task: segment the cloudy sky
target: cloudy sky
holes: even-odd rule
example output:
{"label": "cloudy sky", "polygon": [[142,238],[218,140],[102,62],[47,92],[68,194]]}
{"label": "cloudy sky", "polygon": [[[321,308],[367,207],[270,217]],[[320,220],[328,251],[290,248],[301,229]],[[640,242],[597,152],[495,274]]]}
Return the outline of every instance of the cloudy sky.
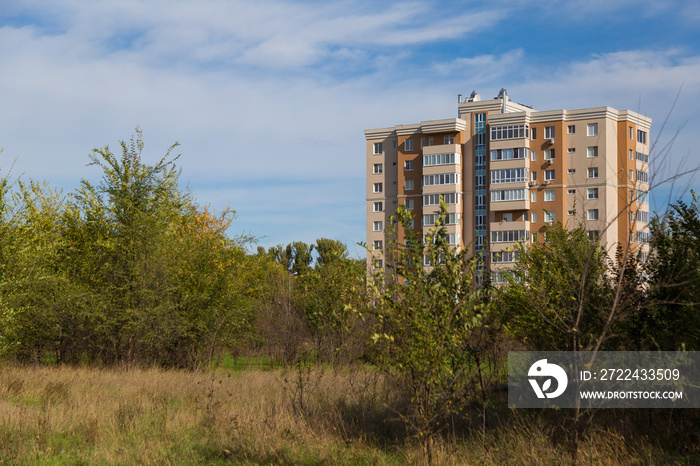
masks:
{"label": "cloudy sky", "polygon": [[700,151],[691,139],[700,132],[700,3],[693,0],[571,0],[435,1],[143,0],[1,0],[0,17],[0,165],[5,173],[16,158],[13,172],[72,192],[82,178],[99,180],[99,169],[86,166],[91,149],[129,140],[137,124],[143,130],[146,162],[155,163],[173,142],[179,142],[181,178],[201,204],[235,209],[238,215],[230,232],[256,235],[263,246],[327,237],[344,241],[355,255],[363,255],[356,242],[365,240],[365,147],[363,130],[456,116],[456,96],[476,90],[485,98],[495,97],[502,86],[513,100],[540,110],[602,106],[634,110],[653,118],[652,138],[660,165],[657,173],[683,170],[700,164]]}

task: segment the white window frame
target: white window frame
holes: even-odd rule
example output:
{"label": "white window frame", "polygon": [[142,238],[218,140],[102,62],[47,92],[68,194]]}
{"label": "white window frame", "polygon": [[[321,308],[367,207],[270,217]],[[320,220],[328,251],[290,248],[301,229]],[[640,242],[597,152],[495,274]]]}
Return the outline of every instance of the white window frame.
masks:
{"label": "white window frame", "polygon": [[553,223],[556,221],[555,218],[555,211],[545,211],[545,223]]}
{"label": "white window frame", "polygon": [[373,153],[374,155],[381,154],[383,151],[382,143],[380,142],[378,143],[373,143]]}
{"label": "white window frame", "polygon": [[576,130],[575,132],[576,128],[575,125],[567,125],[567,134],[575,134]]}
{"label": "white window frame", "polygon": [[547,139],[554,139],[555,137],[555,126],[547,126],[545,127],[544,128],[544,138]]}
{"label": "white window frame", "polygon": [[597,179],[599,176],[599,172],[598,167],[588,167],[587,172],[587,178],[590,179]]}
{"label": "white window frame", "polygon": [[414,143],[413,139],[409,138],[404,141],[404,151],[413,151],[414,149]]}
{"label": "white window frame", "polygon": [[598,146],[591,146],[587,147],[587,158],[594,158],[598,157]]}
{"label": "white window frame", "polygon": [[598,123],[588,123],[587,126],[587,136],[591,137],[598,136]]}
{"label": "white window frame", "polygon": [[373,226],[373,231],[375,232],[379,232],[383,231],[383,221],[374,221]]}
{"label": "white window frame", "polygon": [[555,201],[555,190],[545,190],[544,193],[544,201],[547,202],[551,202]]}
{"label": "white window frame", "polygon": [[407,190],[413,190],[414,188],[414,180],[412,179],[406,179],[404,189]]}
{"label": "white window frame", "polygon": [[597,188],[587,188],[587,199],[591,200],[598,199],[599,199],[599,188],[595,187]]}
{"label": "white window frame", "polygon": [[382,212],[383,210],[383,202],[379,201],[373,203],[373,212]]}
{"label": "white window frame", "polygon": [[412,199],[406,199],[405,204],[406,209],[411,210],[415,209],[414,208],[414,200]]}
{"label": "white window frame", "polygon": [[444,138],[444,144],[446,145],[450,144],[454,144],[454,136],[452,135],[445,135]]}
{"label": "white window frame", "polygon": [[555,170],[553,169],[549,170],[545,170],[544,173],[544,180],[547,181],[554,181],[556,178]]}
{"label": "white window frame", "polygon": [[597,209],[588,209],[587,214],[587,220],[591,221],[595,221],[599,220],[599,210]]}
{"label": "white window frame", "polygon": [[381,183],[374,183],[373,186],[373,193],[382,193],[383,191],[383,183],[379,182]]}
{"label": "white window frame", "polygon": [[404,161],[404,170],[407,171],[413,171],[414,169],[414,161],[412,160],[408,160]]}
{"label": "white window frame", "polygon": [[373,165],[373,174],[382,174],[383,170],[383,164],[381,163],[376,163],[374,164]]}

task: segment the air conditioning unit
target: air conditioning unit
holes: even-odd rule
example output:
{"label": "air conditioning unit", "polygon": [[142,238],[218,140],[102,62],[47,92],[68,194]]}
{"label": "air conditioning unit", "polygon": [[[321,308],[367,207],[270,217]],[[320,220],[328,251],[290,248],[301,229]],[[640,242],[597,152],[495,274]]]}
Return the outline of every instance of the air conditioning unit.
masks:
{"label": "air conditioning unit", "polygon": [[536,181],[529,181],[528,184],[528,186],[533,187],[536,185]]}
{"label": "air conditioning unit", "polygon": [[555,141],[554,138],[549,138],[546,140],[547,144],[554,144]]}
{"label": "air conditioning unit", "polygon": [[547,164],[552,165],[554,163],[554,159],[548,159],[547,162]]}
{"label": "air conditioning unit", "polygon": [[544,183],[545,185],[549,185],[551,184],[551,180],[545,180]]}

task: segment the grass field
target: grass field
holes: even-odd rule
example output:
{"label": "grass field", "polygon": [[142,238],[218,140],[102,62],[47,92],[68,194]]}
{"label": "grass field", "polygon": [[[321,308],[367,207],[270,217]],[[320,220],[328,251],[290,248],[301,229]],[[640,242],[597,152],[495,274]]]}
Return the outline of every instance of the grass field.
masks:
{"label": "grass field", "polygon": [[[201,373],[154,369],[123,370],[44,366],[28,367],[5,365],[0,367],[0,460],[4,464],[388,464],[422,464],[422,450],[405,434],[392,409],[398,402],[381,376],[366,370],[331,371],[223,370]],[[439,440],[433,447],[436,464],[567,464],[568,452],[550,437],[551,431],[529,420],[459,438]],[[597,430],[585,440],[579,452],[582,464],[659,464],[671,459],[650,446],[630,443],[611,431]],[[674,456],[678,464],[691,464],[690,457]]]}

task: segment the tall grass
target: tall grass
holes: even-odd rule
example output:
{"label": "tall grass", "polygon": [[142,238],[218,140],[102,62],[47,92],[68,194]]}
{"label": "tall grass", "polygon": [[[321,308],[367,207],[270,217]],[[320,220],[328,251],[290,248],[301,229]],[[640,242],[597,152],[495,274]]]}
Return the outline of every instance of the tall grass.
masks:
{"label": "tall grass", "polygon": [[[423,462],[422,450],[408,437],[394,413],[401,408],[401,401],[393,396],[390,384],[379,374],[365,369],[336,371],[317,369],[301,370],[276,370],[218,371],[202,373],[155,369],[109,369],[5,365],[0,368],[0,460],[7,464],[261,464],[402,464]],[[434,461],[439,464],[565,464],[568,453],[551,438],[551,429],[530,420],[516,421],[488,430],[486,434],[442,439],[434,449]],[[625,464],[659,462],[658,453],[650,449],[633,448],[619,435],[606,431],[598,431],[581,446],[580,461],[591,464]]]}

